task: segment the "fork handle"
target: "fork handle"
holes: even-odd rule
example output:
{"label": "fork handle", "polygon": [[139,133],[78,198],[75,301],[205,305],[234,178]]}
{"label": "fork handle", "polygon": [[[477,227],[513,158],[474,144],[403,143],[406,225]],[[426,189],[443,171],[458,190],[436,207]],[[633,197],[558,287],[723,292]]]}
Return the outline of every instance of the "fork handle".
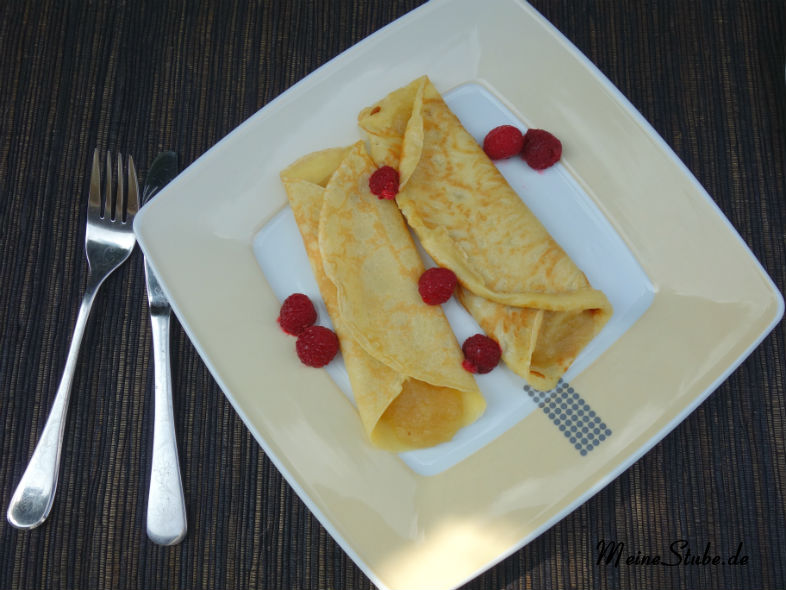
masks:
{"label": "fork handle", "polygon": [[80,347],[89,314],[97,291],[103,279],[97,279],[91,272],[88,277],[88,284],[81,303],[64,369],[52,407],[41,435],[26,469],[9,504],[7,518],[10,524],[21,529],[32,529],[42,524],[49,514],[53,503],[58,479],[61,452],[72,383]]}
{"label": "fork handle", "polygon": [[147,534],[152,541],[161,545],[173,545],[179,543],[186,534],[187,527],[185,501],[180,471],[174,425],[174,417],[172,399],[172,385],[169,352],[170,330],[170,313],[155,311],[151,312],[154,366],[154,422],[152,462],[147,514]]}

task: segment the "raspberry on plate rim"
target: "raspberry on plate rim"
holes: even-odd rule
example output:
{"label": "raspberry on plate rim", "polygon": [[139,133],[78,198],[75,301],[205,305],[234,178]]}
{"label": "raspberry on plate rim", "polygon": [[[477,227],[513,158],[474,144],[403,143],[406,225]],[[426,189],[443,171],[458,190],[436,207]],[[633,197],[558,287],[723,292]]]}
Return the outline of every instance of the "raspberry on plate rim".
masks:
{"label": "raspberry on plate rim", "polygon": [[559,139],[549,132],[543,129],[529,129],[524,136],[521,152],[521,156],[527,163],[531,167],[536,170],[542,170],[551,166],[560,160],[562,152],[562,145]]}
{"label": "raspberry on plate rim", "polygon": [[331,330],[323,326],[313,325],[303,330],[296,340],[296,352],[299,358],[304,365],[316,368],[321,368],[331,362],[338,352],[340,347],[339,340],[336,334]]}
{"label": "raspberry on plate rim", "polygon": [[277,321],[284,332],[291,335],[297,336],[306,328],[314,324],[317,318],[317,312],[312,302],[305,294],[299,293],[295,293],[290,295],[283,301]]}
{"label": "raspberry on plate rim", "polygon": [[493,160],[506,159],[514,156],[520,153],[523,147],[524,137],[522,133],[517,127],[510,125],[500,125],[488,132],[483,142],[483,149],[487,156]]}

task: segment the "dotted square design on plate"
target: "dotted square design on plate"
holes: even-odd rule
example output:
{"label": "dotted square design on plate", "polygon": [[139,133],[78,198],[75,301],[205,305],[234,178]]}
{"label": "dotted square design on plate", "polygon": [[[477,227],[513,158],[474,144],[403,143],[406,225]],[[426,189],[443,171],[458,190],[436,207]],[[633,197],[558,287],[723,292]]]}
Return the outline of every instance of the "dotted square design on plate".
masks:
{"label": "dotted square design on plate", "polygon": [[523,386],[526,392],[581,455],[585,456],[605,440],[612,435],[612,431],[605,422],[575,390],[569,383],[561,380],[552,391],[542,392],[534,389],[527,385]]}

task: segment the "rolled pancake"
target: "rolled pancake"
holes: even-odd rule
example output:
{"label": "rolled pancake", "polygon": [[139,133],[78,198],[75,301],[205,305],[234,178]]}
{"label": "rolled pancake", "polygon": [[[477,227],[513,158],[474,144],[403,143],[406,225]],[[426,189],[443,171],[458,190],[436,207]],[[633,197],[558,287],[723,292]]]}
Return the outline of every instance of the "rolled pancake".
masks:
{"label": "rolled pancake", "polygon": [[461,368],[462,355],[441,308],[424,305],[417,292],[417,279],[424,268],[400,213],[393,202],[379,200],[368,191],[368,178],[375,167],[361,142],[351,147],[325,150],[302,158],[280,173],[321,293],[336,330],[361,421],[372,444],[395,452],[426,447],[450,440],[459,429],[475,421],[485,410],[485,402],[473,378]]}
{"label": "rolled pancake", "polygon": [[613,310],[603,292],[596,290],[509,185],[472,136],[463,127],[426,76],[420,78],[361,111],[358,124],[368,133],[372,156],[378,166],[389,165],[398,168],[401,188],[395,200],[425,249],[439,265],[452,269],[460,280],[459,299],[486,332],[500,343],[505,364],[539,390],[552,389],[579,353],[609,319]]}

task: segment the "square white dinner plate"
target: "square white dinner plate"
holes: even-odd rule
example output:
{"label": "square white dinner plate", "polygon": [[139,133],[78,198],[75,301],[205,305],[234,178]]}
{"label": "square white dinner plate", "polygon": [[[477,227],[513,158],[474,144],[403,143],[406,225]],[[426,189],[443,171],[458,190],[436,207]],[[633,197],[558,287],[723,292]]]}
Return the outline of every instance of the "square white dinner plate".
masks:
{"label": "square white dinner plate", "polygon": [[[455,588],[524,545],[601,489],[677,425],[735,369],[783,316],[783,299],[757,261],[705,191],[650,126],[594,66],[528,4],[515,0],[433,0],[354,46],[276,98],[190,166],[137,215],[135,228],[143,251],[159,275],[181,323],[233,406],[282,474],[336,540],[377,586],[385,588]],[[564,142],[562,163],[546,174],[523,180],[501,166],[511,183],[596,285],[608,290],[616,311],[612,322],[571,369],[566,381],[548,398],[522,386],[502,390],[521,410],[514,420],[492,426],[459,453],[439,450],[440,457],[402,457],[369,446],[350,399],[324,370],[305,369],[295,357],[293,342],[275,323],[284,291],[314,291],[313,280],[293,251],[281,256],[283,273],[271,269],[270,249],[293,233],[286,226],[286,197],[277,174],[295,159],[314,150],[350,144],[362,137],[355,121],[359,110],[424,73],[429,76],[473,134],[480,135],[493,117],[512,117],[519,126],[547,128]],[[538,182],[564,188],[553,202],[539,200]]]}

